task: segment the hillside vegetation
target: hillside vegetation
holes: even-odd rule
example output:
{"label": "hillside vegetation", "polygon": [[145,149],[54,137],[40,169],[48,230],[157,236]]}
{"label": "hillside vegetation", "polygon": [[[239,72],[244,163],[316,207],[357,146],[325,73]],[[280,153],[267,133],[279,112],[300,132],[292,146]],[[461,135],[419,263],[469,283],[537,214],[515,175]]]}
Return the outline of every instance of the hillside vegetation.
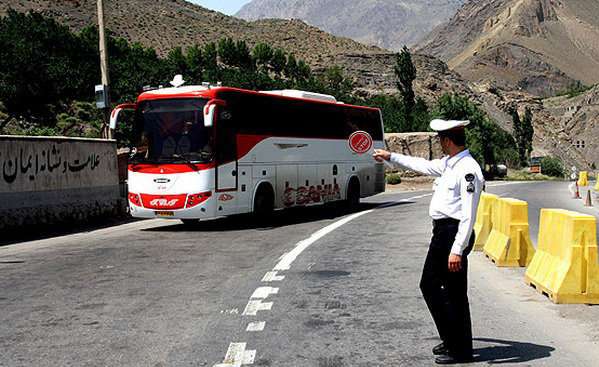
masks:
{"label": "hillside vegetation", "polygon": [[[387,131],[426,131],[429,119],[436,117],[472,119],[473,125],[468,138],[474,154],[487,167],[510,160],[512,148],[508,136],[488,116],[465,97],[445,95],[431,106],[413,92],[413,83],[417,73],[408,50],[404,49],[396,58],[396,74],[401,77],[397,85],[402,92],[390,95],[360,96],[351,81],[345,78],[340,68],[333,66],[320,74],[314,74],[306,63],[280,49],[274,49],[266,43],[259,43],[251,49],[245,41],[225,37],[217,43],[172,49],[162,58],[155,50],[120,38],[108,37],[113,100],[114,104],[133,100],[145,85],[166,85],[173,75],[180,74],[191,84],[203,81],[221,81],[225,85],[257,90],[295,88],[331,94],[346,102],[374,106],[382,109]],[[4,50],[7,57],[0,59],[0,133],[49,135],[98,136],[100,124],[99,116],[92,103],[92,86],[99,76],[97,30],[93,26],[74,33],[64,26],[38,13],[26,14],[11,11],[0,19],[0,48]],[[121,124],[117,136],[120,145],[127,145],[131,140],[130,124]],[[497,142],[489,146],[483,142]]]}

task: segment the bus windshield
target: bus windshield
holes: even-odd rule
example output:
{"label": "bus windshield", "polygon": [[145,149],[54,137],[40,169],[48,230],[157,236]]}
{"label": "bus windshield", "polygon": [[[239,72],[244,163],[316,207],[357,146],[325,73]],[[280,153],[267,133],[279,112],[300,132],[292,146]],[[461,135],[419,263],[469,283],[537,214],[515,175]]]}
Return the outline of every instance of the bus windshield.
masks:
{"label": "bus windshield", "polygon": [[136,130],[141,133],[141,139],[134,160],[159,163],[202,163],[211,161],[213,157],[213,140],[212,127],[204,127],[203,108],[209,100],[203,99],[163,99],[146,101],[139,104],[136,113]]}

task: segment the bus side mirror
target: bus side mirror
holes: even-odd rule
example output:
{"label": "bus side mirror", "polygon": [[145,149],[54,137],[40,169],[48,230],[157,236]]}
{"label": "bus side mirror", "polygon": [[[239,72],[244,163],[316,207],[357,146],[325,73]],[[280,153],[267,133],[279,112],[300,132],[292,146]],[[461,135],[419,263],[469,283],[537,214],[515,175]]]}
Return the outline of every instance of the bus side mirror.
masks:
{"label": "bus side mirror", "polygon": [[223,100],[217,99],[213,99],[208,102],[204,108],[204,126],[207,127],[212,127],[214,124],[214,119],[216,111],[217,106],[226,106],[226,102]]}
{"label": "bus side mirror", "polygon": [[214,117],[216,109],[216,104],[209,104],[204,107],[204,126],[207,127],[212,127],[213,125]]}
{"label": "bus side mirror", "polygon": [[116,129],[117,124],[119,115],[122,110],[134,110],[136,106],[137,105],[130,103],[126,103],[128,104],[123,104],[119,105],[111,112],[110,119],[109,127],[113,130]]}

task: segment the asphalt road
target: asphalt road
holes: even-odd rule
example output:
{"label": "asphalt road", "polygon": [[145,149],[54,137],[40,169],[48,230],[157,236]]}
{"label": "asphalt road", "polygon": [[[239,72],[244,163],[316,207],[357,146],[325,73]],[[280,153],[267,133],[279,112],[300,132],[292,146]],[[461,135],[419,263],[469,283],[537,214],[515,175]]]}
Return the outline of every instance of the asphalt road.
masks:
{"label": "asphalt road", "polygon": [[[331,367],[354,366],[433,366],[430,348],[438,342],[434,327],[417,287],[432,228],[427,213],[429,192],[416,193],[389,193],[368,199],[357,213],[349,215],[317,207],[278,213],[269,227],[252,225],[245,216],[202,223],[193,230],[175,222],[161,220],[141,221],[95,231],[0,247],[0,366],[266,366]],[[599,308],[582,305],[556,306],[523,284],[523,269],[497,269],[478,253],[471,254],[470,293],[478,365],[497,364],[508,366],[596,366],[599,355]],[[561,207],[585,211],[580,200],[569,199],[565,182],[492,186],[489,191],[530,201],[531,237],[536,238],[538,207]]]}

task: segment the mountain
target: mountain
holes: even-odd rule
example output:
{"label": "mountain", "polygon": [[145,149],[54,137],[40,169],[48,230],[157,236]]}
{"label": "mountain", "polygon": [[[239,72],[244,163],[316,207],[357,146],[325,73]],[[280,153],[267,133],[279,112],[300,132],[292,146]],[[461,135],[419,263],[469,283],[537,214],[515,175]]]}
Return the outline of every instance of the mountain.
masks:
{"label": "mountain", "polygon": [[[245,40],[249,43],[266,42],[275,47],[281,47],[306,60],[313,61],[347,52],[365,53],[382,52],[378,48],[366,46],[351,40],[333,36],[299,21],[271,20],[249,22],[206,9],[183,0],[121,0],[117,1],[105,1],[106,26],[118,36],[153,47],[162,55],[175,46],[189,46],[195,44],[203,44],[226,37]],[[5,13],[9,7],[22,12],[34,10],[52,17],[76,30],[91,24],[96,24],[96,0],[3,0],[0,4],[0,14]]]}
{"label": "mountain", "polygon": [[[280,47],[306,60],[316,72],[332,65],[339,65],[355,80],[359,92],[364,94],[381,93],[397,93],[393,68],[395,59],[393,53],[377,47],[364,45],[349,39],[336,37],[297,20],[264,20],[248,22],[205,9],[183,0],[121,0],[106,2],[106,14],[107,26],[117,35],[155,48],[163,55],[175,46],[186,46],[216,41],[225,36],[245,40],[251,45],[260,42],[267,42],[276,47]],[[562,157],[567,164],[578,164],[585,169],[596,156],[593,150],[578,151],[572,148],[572,142],[582,137],[591,147],[596,132],[580,114],[580,122],[579,135],[571,135],[557,114],[537,97],[523,91],[504,91],[479,83],[472,83],[465,80],[444,62],[432,56],[414,54],[413,59],[418,71],[414,87],[417,95],[426,99],[431,105],[442,93],[453,92],[468,96],[479,104],[505,129],[509,131],[511,126],[509,108],[531,106],[535,112],[535,148],[542,152]],[[5,0],[0,3],[0,16],[10,8],[23,12],[33,10],[52,17],[76,30],[96,22],[95,0]]]}
{"label": "mountain", "polygon": [[438,27],[416,47],[417,51],[436,56],[447,62],[451,69],[461,74],[465,79],[476,82],[490,83],[497,87],[508,90],[521,89],[540,96],[551,96],[578,81],[588,85],[599,83],[599,2],[587,0],[468,0],[448,22]]}
{"label": "mountain", "polygon": [[412,45],[417,43],[436,26],[449,19],[462,4],[465,0],[302,0],[253,0],[241,9],[235,16],[248,20],[253,20],[270,18],[291,19],[299,19],[333,34],[350,38],[365,44],[369,44],[397,51],[405,45]]}
{"label": "mountain", "polygon": [[[306,61],[317,72],[333,65],[340,65],[355,82],[366,94],[381,91],[396,91],[393,69],[394,61],[392,52],[373,46],[368,46],[346,38],[334,36],[299,20],[282,20],[278,19],[247,21],[212,11],[183,0],[121,0],[105,2],[106,26],[116,35],[154,48],[163,55],[176,46],[202,45],[226,37],[245,40],[251,47],[258,42],[265,42],[275,47],[279,47]],[[96,23],[96,0],[5,0],[0,3],[0,16],[10,8],[23,12],[34,10],[52,17],[76,30]],[[465,91],[469,89],[458,75],[448,70],[445,65],[430,57],[414,55],[414,60],[420,70],[416,88],[423,87],[422,94],[431,101],[445,91]]]}

